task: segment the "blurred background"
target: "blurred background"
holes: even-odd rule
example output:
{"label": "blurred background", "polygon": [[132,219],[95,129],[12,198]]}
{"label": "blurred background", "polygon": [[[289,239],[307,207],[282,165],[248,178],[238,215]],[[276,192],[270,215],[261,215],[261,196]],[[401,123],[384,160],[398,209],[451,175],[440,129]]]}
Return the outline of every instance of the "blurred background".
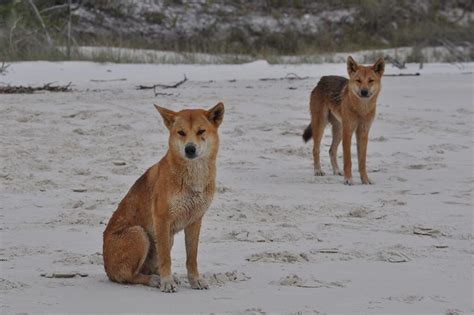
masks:
{"label": "blurred background", "polygon": [[364,60],[382,54],[393,58],[394,62],[465,62],[474,60],[473,0],[417,0],[413,1],[365,0],[255,0],[251,1],[233,0],[142,0],[0,0],[0,61],[37,60],[89,60],[102,62],[161,63],[240,63],[263,58],[272,63],[302,63],[339,62],[344,60],[348,52],[360,52],[358,57]]}

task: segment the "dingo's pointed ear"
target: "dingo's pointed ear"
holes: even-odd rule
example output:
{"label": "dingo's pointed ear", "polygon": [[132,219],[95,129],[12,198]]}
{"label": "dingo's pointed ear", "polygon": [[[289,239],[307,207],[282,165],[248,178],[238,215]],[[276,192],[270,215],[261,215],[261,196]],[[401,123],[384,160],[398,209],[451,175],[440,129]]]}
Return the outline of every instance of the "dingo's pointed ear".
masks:
{"label": "dingo's pointed ear", "polygon": [[170,110],[159,106],[155,104],[154,105],[157,110],[161,115],[163,119],[165,126],[170,130],[174,122],[176,114],[176,112]]}
{"label": "dingo's pointed ear", "polygon": [[224,104],[221,102],[219,102],[219,103],[207,111],[207,116],[208,120],[212,123],[217,127],[222,123],[224,114]]}
{"label": "dingo's pointed ear", "polygon": [[379,75],[380,76],[382,76],[384,72],[385,67],[385,63],[383,58],[381,56],[372,67],[375,73]]}
{"label": "dingo's pointed ear", "polygon": [[349,56],[347,60],[347,69],[349,76],[351,76],[357,71],[359,66],[358,65],[354,59],[353,60],[352,56]]}

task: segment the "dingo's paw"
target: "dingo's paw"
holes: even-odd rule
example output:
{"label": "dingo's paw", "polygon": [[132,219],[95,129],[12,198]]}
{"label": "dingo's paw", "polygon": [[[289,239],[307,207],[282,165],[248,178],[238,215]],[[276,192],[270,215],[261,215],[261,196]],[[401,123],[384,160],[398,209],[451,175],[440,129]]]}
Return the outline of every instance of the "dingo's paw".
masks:
{"label": "dingo's paw", "polygon": [[353,182],[351,178],[347,179],[347,177],[344,181],[345,186],[346,185],[350,185],[349,186],[353,185]]}
{"label": "dingo's paw", "polygon": [[171,276],[167,277],[163,277],[161,280],[161,283],[160,288],[162,292],[171,293],[177,292],[177,285],[176,283]]}
{"label": "dingo's paw", "polygon": [[318,170],[317,168],[314,172],[315,176],[325,176],[325,172],[324,172],[320,169]]}
{"label": "dingo's paw", "polygon": [[149,286],[154,287],[155,287],[159,288],[160,286],[161,280],[159,275],[153,274],[153,276],[152,274],[149,282]]}
{"label": "dingo's paw", "polygon": [[190,278],[188,279],[191,287],[193,289],[201,290],[205,289],[209,289],[208,282],[201,277],[196,277],[198,278]]}
{"label": "dingo's paw", "polygon": [[369,185],[374,184],[374,182],[368,178],[363,178],[361,179],[362,183],[362,184]]}

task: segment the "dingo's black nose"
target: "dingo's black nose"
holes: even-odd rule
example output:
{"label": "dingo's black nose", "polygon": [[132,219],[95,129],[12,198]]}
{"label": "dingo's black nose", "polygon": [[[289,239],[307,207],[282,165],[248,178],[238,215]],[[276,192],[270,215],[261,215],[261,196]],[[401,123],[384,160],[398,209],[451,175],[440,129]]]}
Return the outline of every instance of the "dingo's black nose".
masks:
{"label": "dingo's black nose", "polygon": [[362,97],[367,97],[369,94],[368,90],[366,89],[362,89],[360,92]]}
{"label": "dingo's black nose", "polygon": [[188,143],[185,147],[185,153],[187,158],[191,158],[191,159],[196,157],[196,148],[194,144],[192,143]]}

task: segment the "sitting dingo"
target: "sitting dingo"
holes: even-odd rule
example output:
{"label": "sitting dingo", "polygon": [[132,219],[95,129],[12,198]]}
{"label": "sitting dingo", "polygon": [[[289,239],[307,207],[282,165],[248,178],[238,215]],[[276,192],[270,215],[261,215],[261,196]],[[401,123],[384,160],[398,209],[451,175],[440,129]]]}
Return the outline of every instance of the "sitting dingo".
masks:
{"label": "sitting dingo", "polygon": [[158,287],[164,292],[176,292],[178,286],[172,276],[170,251],[172,247],[174,234],[184,229],[187,259],[186,263],[189,282],[193,289],[208,289],[208,285],[198,272],[197,263],[198,243],[202,218],[211,203],[215,189],[216,159],[219,145],[218,128],[223,121],[224,107],[223,103],[219,103],[209,110],[195,109],[176,112],[155,105],[170,133],[168,151],[161,161],[151,167],[135,182],[110,219],[103,235],[103,254],[105,271],[110,280],[121,283],[140,284]]}

